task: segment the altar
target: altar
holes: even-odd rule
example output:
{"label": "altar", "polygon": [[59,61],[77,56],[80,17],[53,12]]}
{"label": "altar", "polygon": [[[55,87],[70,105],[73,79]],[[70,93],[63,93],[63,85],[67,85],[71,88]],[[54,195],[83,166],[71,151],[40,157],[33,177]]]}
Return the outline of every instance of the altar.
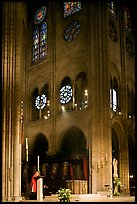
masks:
{"label": "altar", "polygon": [[72,194],[87,194],[88,192],[87,188],[88,190],[87,184],[88,186],[87,180],[66,180],[66,188],[70,189],[72,192]]}

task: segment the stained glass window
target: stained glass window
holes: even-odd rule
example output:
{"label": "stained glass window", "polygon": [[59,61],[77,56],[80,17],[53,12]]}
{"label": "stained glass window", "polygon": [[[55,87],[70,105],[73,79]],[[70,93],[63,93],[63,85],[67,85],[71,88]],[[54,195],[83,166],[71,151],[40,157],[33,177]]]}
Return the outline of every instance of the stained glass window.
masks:
{"label": "stained glass window", "polygon": [[131,31],[131,17],[129,11],[130,10],[126,7],[123,8],[124,12],[124,20],[125,28],[130,31]]}
{"label": "stained glass window", "polygon": [[42,96],[37,96],[35,100],[35,105],[37,109],[42,109],[46,106],[47,98],[45,94],[40,95]]}
{"label": "stained glass window", "polygon": [[47,23],[45,22],[41,25],[40,32],[40,58],[44,58],[47,54],[46,50],[47,52]]}
{"label": "stained glass window", "polygon": [[75,21],[71,23],[67,26],[67,27],[64,32],[64,36],[65,40],[70,41],[72,41],[77,35],[80,31],[80,23],[76,21]]}
{"label": "stained glass window", "polygon": [[81,10],[81,2],[64,2],[64,17],[66,17],[80,10]]}
{"label": "stained glass window", "polygon": [[127,36],[125,40],[126,48],[126,50],[129,55],[129,56],[133,57],[134,53],[133,43],[131,39],[129,39],[131,38]]}
{"label": "stained glass window", "polygon": [[108,3],[109,7],[109,10],[111,14],[115,17],[116,17],[116,3],[112,1]]}
{"label": "stained glass window", "polygon": [[36,27],[33,32],[33,61],[37,61],[39,58],[39,29],[40,28]]}
{"label": "stained glass window", "polygon": [[63,86],[60,90],[60,103],[65,104],[69,102],[72,98],[72,87],[70,85],[67,85]]}
{"label": "stained glass window", "polygon": [[46,13],[46,7],[41,7],[41,8],[37,10],[34,16],[34,22],[33,39],[33,62],[39,61],[38,60],[46,57],[47,55],[47,30]]}
{"label": "stained glass window", "polygon": [[34,23],[37,24],[41,23],[44,19],[46,16],[46,7],[42,6],[44,7],[42,7],[36,11],[35,15],[34,16]]}
{"label": "stained glass window", "polygon": [[114,89],[110,89],[110,108],[114,110],[112,111],[116,111],[117,105],[117,94],[115,90]]}

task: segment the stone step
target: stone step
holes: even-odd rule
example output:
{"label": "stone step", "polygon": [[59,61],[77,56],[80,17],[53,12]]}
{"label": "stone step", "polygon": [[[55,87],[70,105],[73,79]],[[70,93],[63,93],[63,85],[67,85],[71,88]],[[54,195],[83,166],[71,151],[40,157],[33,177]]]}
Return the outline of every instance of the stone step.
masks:
{"label": "stone step", "polygon": [[[102,195],[98,193],[99,194],[72,194],[71,202],[78,201],[88,198],[87,199],[97,198],[102,197]],[[51,194],[51,196],[45,196],[43,199],[44,202],[52,202],[53,201],[54,202],[59,201],[56,194]]]}
{"label": "stone step", "polygon": [[108,191],[99,191],[98,190],[97,195],[100,195],[103,196],[101,195],[106,196],[108,195]]}

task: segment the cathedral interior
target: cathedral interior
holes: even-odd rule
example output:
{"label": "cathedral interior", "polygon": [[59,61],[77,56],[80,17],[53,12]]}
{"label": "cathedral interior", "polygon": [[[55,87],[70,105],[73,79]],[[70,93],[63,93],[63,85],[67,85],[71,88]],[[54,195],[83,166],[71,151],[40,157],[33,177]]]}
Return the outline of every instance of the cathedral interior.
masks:
{"label": "cathedral interior", "polygon": [[122,184],[120,191],[128,195],[135,195],[135,10],[134,5],[126,1],[61,2],[39,1],[31,2],[2,2],[2,197],[3,201],[8,200],[19,200],[23,195],[27,195],[31,193],[31,181],[32,173],[35,168],[44,176],[43,181],[43,191],[44,195],[48,195],[55,194],[59,188],[64,187],[70,188],[74,194],[86,194],[90,193],[94,194],[104,191],[107,185],[113,190],[114,173],[113,162],[114,158],[118,161],[117,168],[117,174]]}

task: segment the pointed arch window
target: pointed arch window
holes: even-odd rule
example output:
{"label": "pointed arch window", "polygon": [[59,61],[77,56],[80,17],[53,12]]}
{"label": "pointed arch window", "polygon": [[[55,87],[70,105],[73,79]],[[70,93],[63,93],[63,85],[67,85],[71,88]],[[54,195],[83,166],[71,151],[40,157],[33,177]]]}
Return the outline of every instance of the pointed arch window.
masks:
{"label": "pointed arch window", "polygon": [[110,87],[110,108],[114,111],[116,111],[118,106],[118,87],[117,80],[115,79],[112,80],[111,78],[111,80],[110,84],[111,82]]}
{"label": "pointed arch window", "polygon": [[87,108],[88,106],[88,94],[87,79],[86,74],[84,72],[80,72],[77,76],[76,79],[74,89],[75,87],[75,105],[77,109],[77,110],[81,110]]}
{"label": "pointed arch window", "polygon": [[79,11],[80,9],[81,11],[81,2],[64,2],[64,17],[66,17],[74,13]]}
{"label": "pointed arch window", "polygon": [[127,87],[127,102],[128,112],[128,116],[132,116],[135,115],[135,97],[134,93],[132,89],[130,90],[128,86]]}
{"label": "pointed arch window", "polygon": [[116,3],[112,1],[108,3],[110,13],[116,18]]}
{"label": "pointed arch window", "polygon": [[112,111],[116,111],[117,105],[117,94],[115,89],[110,89],[110,108],[114,110]]}
{"label": "pointed arch window", "polygon": [[129,31],[131,31],[131,18],[129,10],[126,6],[123,8],[124,16],[124,22],[125,28]]}
{"label": "pointed arch window", "polygon": [[59,99],[60,103],[60,110],[61,112],[65,110],[66,111],[68,112],[73,111],[73,88],[71,79],[69,77],[65,77],[63,81],[61,82],[60,87]]}
{"label": "pointed arch window", "polygon": [[35,15],[34,16],[34,20],[33,37],[33,62],[36,62],[41,59],[46,58],[47,54],[47,26],[46,11],[46,7],[44,6],[42,7],[36,11]]}
{"label": "pointed arch window", "polygon": [[72,99],[72,88],[71,81],[67,76],[62,82],[60,88],[60,102],[61,104],[65,104],[69,103]]}
{"label": "pointed arch window", "polygon": [[38,120],[42,118],[48,119],[49,116],[50,118],[50,112],[49,107],[50,109],[49,93],[49,89],[48,84],[45,84],[41,90],[37,88],[35,88],[32,94],[32,120]]}

